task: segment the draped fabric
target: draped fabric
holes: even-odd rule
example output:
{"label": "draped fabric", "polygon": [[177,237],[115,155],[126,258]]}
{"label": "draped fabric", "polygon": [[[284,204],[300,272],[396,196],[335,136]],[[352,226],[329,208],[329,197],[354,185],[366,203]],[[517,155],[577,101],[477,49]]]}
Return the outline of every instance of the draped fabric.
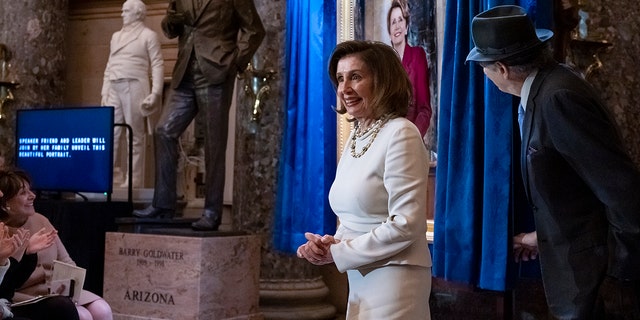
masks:
{"label": "draped fabric", "polygon": [[287,76],[286,89],[286,116],[280,161],[273,234],[274,247],[284,252],[294,252],[300,244],[305,242],[304,233],[334,234],[336,226],[336,219],[328,204],[328,191],[335,175],[336,161],[336,114],[331,107],[336,104],[336,96],[327,74],[328,59],[336,43],[336,17],[335,0],[321,0],[315,1],[294,0],[286,2],[286,64],[285,68]]}
{"label": "draped fabric", "polygon": [[538,5],[546,0],[528,0],[521,3],[511,0],[499,1],[485,0],[452,0],[446,6],[440,100],[438,142],[438,161],[436,177],[435,237],[433,247],[433,275],[447,280],[461,282],[485,289],[501,291],[508,290],[516,272],[511,253],[511,239],[514,233],[514,224],[531,220],[526,218],[514,217],[514,214],[523,214],[527,211],[515,208],[527,208],[522,202],[520,171],[517,157],[519,141],[516,117],[519,98],[500,92],[494,84],[485,78],[481,67],[474,63],[465,63],[466,56],[473,47],[470,29],[472,18],[477,14],[496,5],[514,4],[523,6],[530,14],[545,15],[544,21],[549,21],[549,4]]}

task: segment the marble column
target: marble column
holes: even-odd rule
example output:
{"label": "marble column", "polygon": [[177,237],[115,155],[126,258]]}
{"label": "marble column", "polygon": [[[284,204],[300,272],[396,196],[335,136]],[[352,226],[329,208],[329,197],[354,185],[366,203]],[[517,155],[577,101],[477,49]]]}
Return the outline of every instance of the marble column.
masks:
{"label": "marble column", "polygon": [[0,1],[0,43],[5,44],[11,53],[10,68],[10,78],[19,83],[19,87],[13,90],[14,100],[7,102],[4,108],[6,118],[0,119],[0,125],[3,129],[0,133],[0,155],[4,157],[7,164],[13,164],[15,143],[14,139],[15,111],[19,109],[37,108],[63,104],[62,100],[64,85],[65,55],[65,41],[64,37],[68,19],[68,0],[22,0],[20,1]]}
{"label": "marble column", "polygon": [[[234,229],[257,234],[262,237],[262,251],[260,297],[260,308],[266,319],[330,319],[335,317],[335,307],[323,301],[329,290],[320,276],[320,269],[299,259],[292,254],[282,254],[273,249],[272,234],[280,153],[285,115],[285,51],[285,25],[286,1],[256,0],[255,3],[266,30],[266,36],[254,59],[254,68],[262,70],[272,69],[276,72],[273,78],[266,83],[270,88],[268,97],[261,99],[261,116],[256,120],[252,120],[254,101],[251,94],[244,93],[241,86],[238,91],[236,125],[235,160],[233,210],[233,221]],[[250,78],[239,82],[239,86],[252,85]]]}
{"label": "marble column", "polygon": [[588,13],[589,17],[586,22],[588,26],[587,39],[597,41],[607,41],[612,46],[598,55],[602,65],[589,79],[605,103],[611,110],[620,126],[623,139],[632,158],[640,169],[640,94],[640,66],[637,62],[637,56],[640,51],[640,9],[635,0],[617,0],[613,1],[601,0],[580,0],[582,10]]}

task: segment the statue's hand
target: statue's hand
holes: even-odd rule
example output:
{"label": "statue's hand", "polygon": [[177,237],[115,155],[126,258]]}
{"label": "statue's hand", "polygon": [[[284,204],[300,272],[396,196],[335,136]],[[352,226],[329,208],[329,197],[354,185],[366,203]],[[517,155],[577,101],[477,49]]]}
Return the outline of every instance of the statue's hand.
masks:
{"label": "statue's hand", "polygon": [[157,99],[157,95],[152,93],[153,94],[149,94],[142,102],[143,106],[146,105],[152,106],[155,105]]}
{"label": "statue's hand", "polygon": [[141,106],[141,110],[140,110],[143,116],[148,116],[152,114],[156,111],[156,104],[158,97],[157,95],[153,93],[149,95],[142,101]]}
{"label": "statue's hand", "polygon": [[186,21],[186,19],[184,13],[178,12],[176,10],[169,8],[167,11],[166,18],[167,22],[172,25],[184,25]]}

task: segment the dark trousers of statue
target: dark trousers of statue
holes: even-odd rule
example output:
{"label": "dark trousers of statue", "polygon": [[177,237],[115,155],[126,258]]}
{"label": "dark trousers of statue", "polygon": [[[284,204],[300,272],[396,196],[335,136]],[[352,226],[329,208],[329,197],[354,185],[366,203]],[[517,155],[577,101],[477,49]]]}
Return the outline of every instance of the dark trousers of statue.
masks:
{"label": "dark trousers of statue", "polygon": [[213,215],[220,217],[222,213],[225,178],[225,158],[228,132],[229,110],[233,93],[234,75],[230,75],[224,83],[212,85],[208,83],[199,68],[196,60],[192,58],[190,62],[190,70],[185,75],[179,86],[170,90],[166,104],[154,134],[156,168],[154,197],[152,205],[156,208],[175,210],[177,199],[177,169],[179,154],[179,138],[199,112],[204,119],[204,157],[206,174],[205,179],[205,200],[204,205],[205,215]]}

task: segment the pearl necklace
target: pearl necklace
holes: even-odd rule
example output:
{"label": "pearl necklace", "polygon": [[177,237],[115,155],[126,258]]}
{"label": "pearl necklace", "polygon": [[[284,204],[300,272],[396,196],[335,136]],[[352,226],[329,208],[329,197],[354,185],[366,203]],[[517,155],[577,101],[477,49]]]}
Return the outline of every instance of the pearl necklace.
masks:
{"label": "pearl necklace", "polygon": [[[357,123],[354,129],[354,133],[351,138],[350,151],[351,156],[355,158],[359,158],[365,154],[368,150],[377,136],[380,130],[386,123],[390,117],[386,115],[375,121],[375,123],[364,130],[360,131],[359,123]],[[372,130],[371,136],[367,144],[362,148],[360,152],[356,153],[356,139],[362,137]]]}

